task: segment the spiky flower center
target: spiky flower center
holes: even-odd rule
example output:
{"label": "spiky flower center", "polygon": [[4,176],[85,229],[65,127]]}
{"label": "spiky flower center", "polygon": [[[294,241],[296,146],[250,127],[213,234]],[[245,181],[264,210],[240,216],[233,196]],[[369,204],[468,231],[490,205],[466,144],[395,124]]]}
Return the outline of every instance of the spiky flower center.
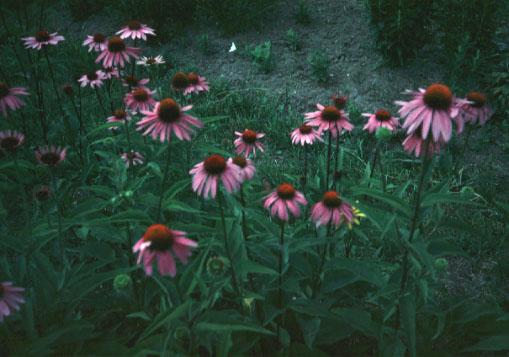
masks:
{"label": "spiky flower center", "polygon": [[194,85],[198,84],[199,80],[199,78],[197,74],[193,72],[192,72],[188,74],[188,79],[190,83]]}
{"label": "spiky flower center", "polygon": [[106,37],[101,33],[97,33],[93,35],[93,41],[96,43],[103,43],[105,41]]}
{"label": "spiky flower center", "polygon": [[40,159],[44,164],[51,166],[53,166],[59,163],[60,161],[60,155],[54,152],[50,152],[43,154]]}
{"label": "spiky flower center", "polygon": [[147,101],[149,97],[147,92],[145,89],[141,88],[135,88],[137,89],[133,90],[133,96],[135,100],[139,102],[143,102]]}
{"label": "spiky flower center", "polygon": [[334,106],[326,106],[323,110],[321,116],[322,114],[322,118],[327,121],[332,122],[339,120],[341,118],[341,114],[339,110]]}
{"label": "spiky flower center", "polygon": [[471,92],[466,95],[467,100],[472,102],[474,103],[470,105],[473,107],[478,108],[482,108],[486,103],[487,99],[485,94],[478,92]]}
{"label": "spiky flower center", "polygon": [[375,114],[377,120],[383,122],[390,120],[391,116],[391,113],[388,111],[384,109],[379,109]]}
{"label": "spiky flower center", "polygon": [[114,36],[110,38],[108,42],[108,50],[111,52],[116,53],[125,51],[126,47],[126,46],[123,40],[118,36]]}
{"label": "spiky flower center", "polygon": [[129,85],[133,87],[137,86],[139,81],[138,80],[135,76],[131,75],[129,75],[125,77],[125,82]]}
{"label": "spiky flower center", "polygon": [[214,175],[218,175],[222,173],[226,170],[226,165],[227,167],[226,161],[223,157],[217,154],[214,154],[204,160],[204,167],[208,174]]}
{"label": "spiky flower center", "polygon": [[450,89],[446,86],[442,84],[432,84],[425,91],[423,99],[425,104],[432,109],[439,110],[448,110],[452,103],[452,93]]}
{"label": "spiky flower center", "polygon": [[18,137],[14,136],[9,136],[0,140],[0,147],[6,150],[10,150],[11,151],[15,149],[20,144],[20,140]]}
{"label": "spiky flower center", "polygon": [[113,113],[114,117],[117,119],[122,120],[126,118],[127,114],[125,110],[121,109],[116,109]]}
{"label": "spiky flower center", "polygon": [[237,157],[233,158],[233,163],[241,168],[245,168],[247,165],[247,161],[245,157],[241,156],[235,156]]}
{"label": "spiky flower center", "polygon": [[134,31],[141,29],[141,23],[139,21],[135,20],[132,20],[128,22],[128,28],[131,30],[136,30]]}
{"label": "spiky flower center", "polygon": [[335,191],[329,191],[325,193],[324,194],[322,200],[325,206],[329,207],[330,208],[335,208],[340,206],[341,204],[341,200],[337,192]]}
{"label": "spiky flower center", "polygon": [[9,88],[6,83],[0,82],[0,99],[6,97],[9,93]]}
{"label": "spiky flower center", "polygon": [[284,183],[280,184],[277,188],[277,195],[282,199],[288,200],[293,199],[296,193],[296,191],[292,184]]}
{"label": "spiky flower center", "polygon": [[170,98],[166,98],[161,101],[159,105],[158,111],[158,115],[161,121],[166,123],[170,123],[174,122],[178,120],[180,116],[180,108],[178,104],[174,99]]}
{"label": "spiky flower center", "polygon": [[145,233],[142,238],[144,242],[150,242],[150,246],[149,249],[159,251],[165,251],[169,249],[172,245],[174,240],[174,236],[172,231],[166,226],[161,224],[154,224],[147,228]]}
{"label": "spiky flower center", "polygon": [[48,32],[48,31],[43,30],[36,32],[35,38],[37,42],[46,42],[50,40],[50,35]]}
{"label": "spiky flower center", "polygon": [[189,80],[188,75],[182,72],[177,72],[174,76],[172,80],[172,85],[175,89],[180,90],[182,90],[186,88],[189,84]]}
{"label": "spiky flower center", "polygon": [[148,57],[146,61],[147,64],[151,65],[156,63],[156,61],[154,57]]}
{"label": "spiky flower center", "polygon": [[332,99],[334,103],[334,106],[339,110],[343,110],[346,106],[347,101],[347,97],[345,96],[333,96]]}
{"label": "spiky flower center", "polygon": [[98,76],[96,72],[90,72],[86,75],[89,81],[93,81],[98,79]]}
{"label": "spiky flower center", "polygon": [[313,128],[310,126],[306,124],[304,124],[299,127],[300,134],[310,134],[312,132]]}
{"label": "spiky flower center", "polygon": [[254,131],[247,129],[242,133],[242,139],[245,143],[249,144],[253,144],[256,142],[257,138],[257,133]]}

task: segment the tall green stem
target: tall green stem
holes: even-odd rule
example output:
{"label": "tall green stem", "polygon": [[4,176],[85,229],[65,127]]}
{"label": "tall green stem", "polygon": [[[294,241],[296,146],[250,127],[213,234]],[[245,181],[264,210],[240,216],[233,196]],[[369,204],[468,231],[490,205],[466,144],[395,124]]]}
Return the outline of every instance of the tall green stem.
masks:
{"label": "tall green stem", "polygon": [[331,144],[332,138],[331,131],[329,128],[328,135],[328,144],[327,159],[326,168],[327,166],[326,173],[326,185],[325,189],[328,190],[329,190],[329,184],[330,168],[331,154],[332,146],[331,148],[332,142]]}
{"label": "tall green stem", "polygon": [[57,245],[59,248],[62,261],[63,265],[65,261],[65,255],[63,245],[64,244],[63,240],[63,236],[62,219],[61,214],[60,205],[57,192],[57,187],[56,178],[54,174],[52,169],[49,170],[50,174],[53,192],[55,200],[57,214],[58,234],[58,243]]}
{"label": "tall green stem", "polygon": [[[168,141],[166,160],[163,176],[161,186],[161,188],[157,210],[157,220],[161,220],[161,210],[163,198],[165,190],[165,187],[167,183],[167,180],[171,158],[171,145]],[[127,127],[127,123],[126,121],[126,125]]]}
{"label": "tall green stem", "polygon": [[280,329],[283,325],[284,321],[283,304],[283,290],[282,292],[283,279],[284,254],[285,245],[284,240],[284,236],[285,222],[281,220],[280,226],[279,249],[279,255],[278,274],[279,272],[278,281],[278,309],[281,310],[280,320],[277,328],[278,340],[280,335]]}
{"label": "tall green stem", "polygon": [[242,207],[242,227],[244,240],[247,241],[248,239],[248,233],[246,217],[245,213],[246,205],[245,197],[244,193],[243,184],[241,184],[240,189],[240,199]]}

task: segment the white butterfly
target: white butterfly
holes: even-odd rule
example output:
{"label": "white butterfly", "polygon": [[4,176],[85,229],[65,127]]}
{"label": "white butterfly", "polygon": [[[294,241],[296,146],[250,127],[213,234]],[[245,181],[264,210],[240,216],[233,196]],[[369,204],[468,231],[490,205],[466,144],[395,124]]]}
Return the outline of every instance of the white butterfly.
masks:
{"label": "white butterfly", "polygon": [[235,44],[233,41],[229,50],[229,53],[236,51],[236,49],[237,49]]}

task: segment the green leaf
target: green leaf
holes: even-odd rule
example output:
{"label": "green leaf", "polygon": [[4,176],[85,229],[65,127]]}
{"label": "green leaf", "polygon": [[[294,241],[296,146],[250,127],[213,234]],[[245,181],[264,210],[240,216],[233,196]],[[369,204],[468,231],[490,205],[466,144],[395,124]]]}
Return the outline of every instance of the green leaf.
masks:
{"label": "green leaf", "polygon": [[406,217],[410,217],[410,213],[411,211],[410,207],[407,202],[402,199],[396,197],[392,195],[384,193],[380,191],[358,187],[352,187],[353,196],[366,195],[370,197],[374,198],[390,206],[406,216]]}
{"label": "green leaf", "polygon": [[447,192],[449,193],[429,193],[424,196],[422,202],[422,207],[429,207],[438,204],[464,204],[480,206],[480,204],[476,202],[471,201],[476,197],[472,194],[460,193]]}
{"label": "green leaf", "polygon": [[247,274],[251,273],[258,274],[267,274],[277,276],[278,274],[274,269],[267,267],[255,262],[248,260],[242,260],[239,265],[242,269],[243,273]]}
{"label": "green leaf", "polygon": [[400,309],[401,317],[400,315],[401,325],[406,337],[407,347],[409,351],[411,357],[416,357],[416,314],[415,297],[412,293],[408,293],[400,299]]}
{"label": "green leaf", "polygon": [[161,312],[154,318],[152,323],[147,327],[138,340],[141,341],[145,339],[162,326],[168,324],[172,321],[182,316],[187,310],[192,301],[188,300],[182,304],[174,309],[169,309]]}
{"label": "green leaf", "polygon": [[227,331],[236,332],[252,332],[269,335],[273,335],[275,334],[271,331],[253,324],[242,322],[229,323],[225,324],[206,322],[200,322],[196,325],[196,329],[199,330],[213,332],[229,332]]}
{"label": "green leaf", "polygon": [[505,335],[490,336],[482,339],[475,344],[465,349],[464,348],[464,352],[480,351],[509,351],[509,334],[503,334]]}
{"label": "green leaf", "polygon": [[312,349],[315,338],[319,331],[321,322],[320,318],[313,318],[309,319],[305,318],[300,315],[296,315],[296,317],[302,332],[306,346],[310,349]]}

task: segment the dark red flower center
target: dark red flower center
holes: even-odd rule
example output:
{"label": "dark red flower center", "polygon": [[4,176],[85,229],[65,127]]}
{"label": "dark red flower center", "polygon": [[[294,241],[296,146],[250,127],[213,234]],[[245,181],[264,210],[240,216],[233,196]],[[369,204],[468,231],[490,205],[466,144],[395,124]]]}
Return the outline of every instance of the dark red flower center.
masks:
{"label": "dark red flower center", "polygon": [[128,25],[127,25],[130,30],[137,30],[141,29],[141,23],[139,21],[135,20],[132,20],[128,22]]}
{"label": "dark red flower center", "polygon": [[323,119],[327,121],[332,122],[339,120],[341,118],[341,114],[339,110],[334,106],[326,106],[323,110],[321,115]]}
{"label": "dark red flower center", "polygon": [[140,102],[144,102],[148,100],[149,96],[146,90],[142,88],[135,88],[137,89],[133,90],[133,96],[136,101]]}
{"label": "dark red flower center", "polygon": [[48,31],[41,30],[36,33],[35,38],[37,42],[46,42],[50,40],[50,35],[48,32]]}
{"label": "dark red flower center", "polygon": [[310,126],[306,124],[304,124],[299,127],[300,134],[310,134],[312,132],[313,128]]}
{"label": "dark red flower center", "polygon": [[115,53],[125,51],[126,47],[126,46],[123,40],[118,36],[114,36],[110,38],[108,42],[108,50],[111,52]]}
{"label": "dark red flower center", "polygon": [[38,201],[45,201],[49,198],[50,194],[50,191],[48,186],[43,186],[37,190],[35,194]]}
{"label": "dark red flower center", "polygon": [[214,154],[204,160],[204,167],[208,174],[214,175],[218,175],[222,173],[226,170],[226,160],[221,156],[217,154]]}
{"label": "dark red flower center", "polygon": [[158,111],[158,115],[160,120],[166,123],[170,123],[174,122],[178,120],[180,116],[180,108],[177,102],[171,98],[167,98],[160,101]]}
{"label": "dark red flower center", "polygon": [[182,72],[177,72],[174,76],[172,80],[172,85],[175,89],[180,90],[182,90],[186,88],[189,84],[189,80],[188,75]]}
{"label": "dark red flower center", "polygon": [[120,119],[125,119],[127,115],[126,111],[122,109],[116,109],[113,113],[114,117],[117,119],[122,120]]}
{"label": "dark red flower center", "polygon": [[282,199],[288,200],[293,199],[296,193],[296,191],[292,184],[284,183],[280,184],[277,188],[277,195]]}
{"label": "dark red flower center", "polygon": [[442,84],[432,84],[425,91],[423,99],[425,104],[432,109],[439,110],[448,110],[452,103],[452,93],[450,89],[446,86]]}
{"label": "dark red flower center", "polygon": [[139,81],[138,80],[135,76],[131,75],[129,75],[125,77],[125,82],[129,85],[133,87],[137,86]]}
{"label": "dark red flower center", "polygon": [[147,64],[155,64],[156,62],[155,58],[153,57],[148,57],[146,61]]}
{"label": "dark red flower center", "polygon": [[245,143],[249,144],[253,144],[256,142],[257,138],[257,133],[254,131],[247,129],[242,133],[242,139]]}
{"label": "dark red flower center", "polygon": [[346,106],[346,105],[348,98],[345,96],[332,96],[332,99],[334,103],[334,106],[339,110],[343,110]]}
{"label": "dark red flower center", "polygon": [[466,99],[469,101],[473,102],[473,104],[471,104],[472,107],[481,108],[486,104],[487,99],[485,94],[478,92],[471,92],[467,94]]}
{"label": "dark red flower center", "polygon": [[40,159],[44,164],[48,165],[53,166],[59,163],[60,161],[60,155],[59,155],[56,153],[52,152],[48,152],[48,153],[43,154]]}
{"label": "dark red flower center", "polygon": [[384,109],[379,109],[375,114],[377,120],[382,122],[390,120],[391,116],[391,113],[388,111]]}
{"label": "dark red flower center", "polygon": [[245,157],[243,156],[237,156],[233,158],[233,163],[238,166],[242,168],[245,168],[247,165],[247,161]]}
{"label": "dark red flower center", "polygon": [[0,99],[5,97],[10,93],[9,88],[6,83],[0,82]]}
{"label": "dark red flower center", "polygon": [[143,242],[150,242],[150,249],[158,251],[165,251],[169,249],[172,245],[174,240],[174,236],[172,231],[166,226],[162,224],[155,224],[148,227],[143,237]]}
{"label": "dark red flower center", "polygon": [[72,96],[74,92],[72,85],[68,84],[67,84],[63,86],[62,89],[65,94],[69,96]]}
{"label": "dark red flower center", "polygon": [[93,41],[96,43],[103,43],[105,41],[106,37],[101,33],[97,33],[93,35]]}
{"label": "dark red flower center", "polygon": [[9,136],[0,140],[0,147],[6,150],[13,151],[20,143],[20,139],[15,136]]}
{"label": "dark red flower center", "polygon": [[197,74],[193,72],[192,72],[188,74],[188,79],[191,84],[196,85],[198,84],[199,80],[199,78]]}
{"label": "dark red flower center", "polygon": [[90,72],[86,75],[89,81],[93,81],[98,79],[98,76],[96,72]]}
{"label": "dark red flower center", "polygon": [[325,193],[324,194],[322,200],[325,206],[329,207],[330,208],[335,208],[340,206],[341,204],[341,200],[337,192],[335,191],[329,191]]}

